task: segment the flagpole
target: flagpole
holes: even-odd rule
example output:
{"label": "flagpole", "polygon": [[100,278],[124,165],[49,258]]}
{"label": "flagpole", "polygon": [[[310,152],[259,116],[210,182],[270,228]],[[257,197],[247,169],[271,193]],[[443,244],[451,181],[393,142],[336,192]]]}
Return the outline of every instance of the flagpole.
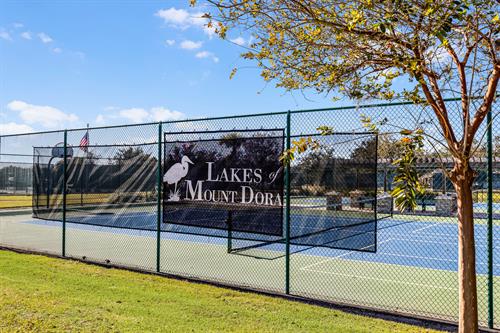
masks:
{"label": "flagpole", "polygon": [[88,158],[88,154],[90,146],[90,142],[89,129],[89,123],[87,123],[87,129],[86,133],[87,139],[87,148],[85,152],[86,154],[86,158]]}
{"label": "flagpole", "polygon": [[[84,157],[82,165],[83,169],[83,173],[80,173],[81,177],[84,179],[80,179],[79,184],[80,182],[80,206],[83,207],[83,184],[87,185],[88,181],[87,182],[88,175],[88,171],[87,173],[86,168],[88,156],[88,146],[90,142],[89,139],[89,125],[87,122],[87,130],[85,135],[86,141],[85,149],[82,149],[81,142],[80,145],[80,150],[84,150]],[[86,185],[85,188],[87,187]]]}
{"label": "flagpole", "polygon": [[84,166],[85,178],[85,187],[87,191],[88,189],[88,176],[89,178],[88,168],[86,167],[89,154],[90,144],[89,127],[89,123],[87,123],[87,129],[86,133],[87,141],[87,146],[85,152],[85,162]]}

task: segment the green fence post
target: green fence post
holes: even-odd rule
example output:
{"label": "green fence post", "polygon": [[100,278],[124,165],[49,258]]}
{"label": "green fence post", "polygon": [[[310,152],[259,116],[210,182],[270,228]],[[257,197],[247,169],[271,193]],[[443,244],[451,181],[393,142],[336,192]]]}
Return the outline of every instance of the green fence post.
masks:
{"label": "green fence post", "polygon": [[64,133],[64,141],[63,164],[63,187],[62,191],[63,198],[62,225],[62,257],[66,256],[66,198],[67,176],[67,171],[66,173],[67,165],[67,130],[65,130]]}
{"label": "green fence post", "polygon": [[157,240],[156,267],[156,271],[160,273],[160,255],[161,233],[162,207],[162,123],[160,122],[158,126],[158,155],[157,178]]}
{"label": "green fence post", "polygon": [[[286,164],[285,173],[285,184],[286,196],[285,203],[286,201],[285,220],[285,239],[286,245],[285,268],[285,290],[286,294],[290,294],[290,186],[290,161]],[[286,139],[286,150],[290,149],[291,145],[291,113],[290,111],[287,112]]]}
{"label": "green fence post", "polygon": [[493,154],[492,137],[492,120],[491,109],[490,107],[487,117],[487,144],[488,160],[487,164],[488,168],[487,173],[488,177],[487,204],[488,232],[487,240],[488,254],[488,327],[492,329],[494,325],[493,296],[493,225],[493,173],[492,169],[493,167],[492,158]]}

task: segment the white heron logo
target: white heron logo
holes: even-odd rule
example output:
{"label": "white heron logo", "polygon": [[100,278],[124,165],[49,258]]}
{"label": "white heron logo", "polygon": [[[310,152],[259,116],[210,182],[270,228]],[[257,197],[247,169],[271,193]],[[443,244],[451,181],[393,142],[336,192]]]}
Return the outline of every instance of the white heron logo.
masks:
{"label": "white heron logo", "polygon": [[178,182],[188,174],[189,164],[195,164],[186,156],[182,156],[181,163],[177,163],[173,165],[168,169],[163,178],[163,182],[169,185],[174,184],[174,191],[170,191],[168,201],[180,201],[179,191],[177,188]]}

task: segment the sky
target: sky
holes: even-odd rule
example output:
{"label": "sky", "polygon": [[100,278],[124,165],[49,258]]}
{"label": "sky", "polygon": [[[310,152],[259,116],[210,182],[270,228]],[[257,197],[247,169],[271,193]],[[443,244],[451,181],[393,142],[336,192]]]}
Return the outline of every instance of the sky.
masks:
{"label": "sky", "polygon": [[[128,1],[108,0],[68,1],[0,0],[0,134],[4,134],[92,126],[99,126],[229,115],[328,107],[350,104],[349,101],[333,102],[330,96],[308,93],[306,99],[300,91],[292,94],[264,82],[254,64],[239,57],[250,40],[248,34],[231,31],[226,41],[222,40],[204,26],[205,20],[198,18],[207,9],[188,7],[188,0],[144,0]],[[231,81],[229,76],[234,66],[240,69]]]}

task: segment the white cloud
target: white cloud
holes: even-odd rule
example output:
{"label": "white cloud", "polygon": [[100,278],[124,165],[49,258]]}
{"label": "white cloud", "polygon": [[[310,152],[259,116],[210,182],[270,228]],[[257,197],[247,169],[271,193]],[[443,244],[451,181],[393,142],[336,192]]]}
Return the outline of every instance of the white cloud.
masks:
{"label": "white cloud", "polygon": [[233,38],[235,39],[230,39],[230,41],[236,44],[241,46],[245,46],[247,42],[246,41],[244,38],[240,36],[241,37]]}
{"label": "white cloud", "polygon": [[162,18],[166,24],[181,29],[186,29],[190,27],[194,27],[201,28],[205,34],[212,38],[215,33],[215,27],[207,27],[208,19],[203,17],[204,13],[198,11],[194,12],[183,9],[177,9],[173,7],[168,9],[161,9],[155,13],[155,16]]}
{"label": "white cloud", "polygon": [[37,34],[39,35],[38,36],[40,40],[44,43],[49,43],[53,41],[53,39],[49,36],[46,34],[42,32]]}
{"label": "white cloud", "polygon": [[202,21],[202,28],[205,34],[208,35],[209,39],[212,39],[213,35],[214,37],[216,33],[215,31],[215,27],[213,26],[210,27],[205,24],[207,23],[206,19],[201,19],[206,21]]}
{"label": "white cloud", "polygon": [[162,107],[153,107],[150,112],[151,116],[154,121],[162,121],[175,120],[179,120],[185,118],[185,116],[182,112],[170,110]]}
{"label": "white cloud", "polygon": [[24,24],[17,22],[15,23],[13,23],[14,28],[20,28],[24,27]]}
{"label": "white cloud", "polygon": [[60,48],[55,48],[51,50],[55,53],[59,53],[58,54],[62,52],[62,49]]}
{"label": "white cloud", "polygon": [[21,37],[25,39],[30,40],[32,39],[32,35],[31,32],[27,31],[26,31],[22,33],[21,32]]}
{"label": "white cloud", "polygon": [[185,122],[181,122],[175,123],[175,127],[182,131],[198,131],[209,130],[213,129],[211,125],[209,123],[202,121],[187,121]]}
{"label": "white cloud", "polygon": [[203,42],[196,42],[189,40],[185,40],[181,42],[180,47],[183,49],[189,50],[193,50],[201,48],[203,44]]}
{"label": "white cloud", "polygon": [[10,122],[4,124],[0,123],[0,135],[18,134],[23,133],[33,132],[34,131],[32,127],[28,125],[24,124],[20,124],[12,122]]}
{"label": "white cloud", "polygon": [[15,100],[10,102],[7,106],[8,109],[19,112],[19,115],[22,120],[28,124],[39,124],[46,128],[58,128],[63,127],[67,123],[76,122],[79,118],[74,114],[68,114],[56,108],[49,106],[42,106],[30,104],[22,101]]}
{"label": "white cloud", "polygon": [[210,59],[216,63],[220,62],[219,61],[219,58],[215,56],[212,52],[206,51],[201,51],[195,54],[196,57],[201,59],[205,58],[209,58]]}
{"label": "white cloud", "polygon": [[171,40],[169,39],[164,42],[169,46],[173,46],[175,44],[175,40]]}
{"label": "white cloud", "polygon": [[209,57],[211,53],[207,51],[200,51],[202,52],[198,52],[195,56],[198,58],[205,58]]}
{"label": "white cloud", "polygon": [[155,15],[163,19],[167,24],[182,25],[188,25],[189,19],[190,19],[190,15],[186,10],[182,9],[177,9],[173,7],[169,9],[160,9]]}
{"label": "white cloud", "polygon": [[119,114],[122,117],[132,122],[133,123],[137,123],[146,122],[149,115],[149,114],[146,110],[139,108],[132,108],[130,109],[125,109],[120,111]]}
{"label": "white cloud", "polygon": [[11,41],[12,39],[12,38],[8,32],[3,30],[0,30],[0,38],[2,39]]}
{"label": "white cloud", "polygon": [[115,124],[126,123],[136,123],[153,122],[175,120],[185,119],[185,114],[181,112],[162,107],[153,107],[149,109],[139,108],[120,109],[113,107],[111,108],[105,108],[105,110],[110,112],[103,114],[98,114],[95,120],[96,124],[103,125],[111,123]]}
{"label": "white cloud", "polygon": [[105,124],[106,120],[105,122],[105,116],[101,115],[103,114],[98,114],[95,121],[97,124],[101,125]]}

